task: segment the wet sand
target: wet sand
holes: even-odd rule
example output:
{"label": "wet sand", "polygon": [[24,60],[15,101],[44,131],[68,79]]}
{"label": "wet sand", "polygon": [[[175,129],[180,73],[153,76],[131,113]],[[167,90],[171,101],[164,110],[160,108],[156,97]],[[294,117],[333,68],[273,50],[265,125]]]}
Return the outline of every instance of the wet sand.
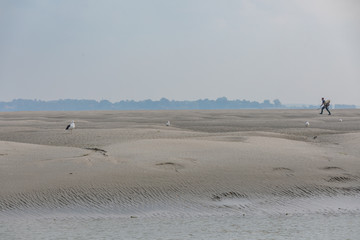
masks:
{"label": "wet sand", "polygon": [[[59,216],[115,216],[119,217],[206,215],[230,213],[242,215],[283,214],[296,214],[317,212],[330,213],[360,213],[360,110],[333,110],[333,115],[319,115],[317,110],[189,110],[183,111],[103,111],[81,112],[24,112],[0,113],[0,218],[32,216],[38,217]],[[72,132],[63,130],[72,119],[77,126]],[[309,127],[304,126],[306,121],[310,123]],[[168,120],[172,125],[166,126]]]}

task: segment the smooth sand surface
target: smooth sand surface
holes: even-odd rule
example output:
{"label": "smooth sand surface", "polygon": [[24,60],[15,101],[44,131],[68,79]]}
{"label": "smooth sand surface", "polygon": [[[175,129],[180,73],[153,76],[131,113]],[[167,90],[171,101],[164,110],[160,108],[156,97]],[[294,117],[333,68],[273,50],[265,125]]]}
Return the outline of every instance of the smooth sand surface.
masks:
{"label": "smooth sand surface", "polygon": [[[360,212],[360,110],[333,110],[333,116],[321,115],[315,110],[188,110],[184,111],[103,111],[81,112],[22,112],[0,113],[0,216],[51,216],[55,215],[76,216],[143,216],[234,213],[238,214],[277,214],[319,212]],[[72,132],[64,130],[71,120],[75,120],[76,128]],[[306,121],[310,123],[309,127],[304,126]],[[171,122],[171,126],[166,126],[167,121]]]}

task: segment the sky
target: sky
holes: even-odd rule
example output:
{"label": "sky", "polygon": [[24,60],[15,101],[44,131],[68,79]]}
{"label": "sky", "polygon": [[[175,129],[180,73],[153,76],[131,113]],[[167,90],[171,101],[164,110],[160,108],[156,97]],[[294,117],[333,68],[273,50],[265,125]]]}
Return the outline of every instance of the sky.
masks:
{"label": "sky", "polygon": [[41,100],[80,99],[107,100],[114,102],[125,100],[157,100],[164,98],[171,100],[189,100],[227,98],[262,102],[268,100],[279,99],[284,104],[320,104],[321,97],[330,98],[333,103],[360,105],[360,1],[356,0],[142,0],[16,0],[0,0],[0,101],[10,101],[14,99],[37,99]]}

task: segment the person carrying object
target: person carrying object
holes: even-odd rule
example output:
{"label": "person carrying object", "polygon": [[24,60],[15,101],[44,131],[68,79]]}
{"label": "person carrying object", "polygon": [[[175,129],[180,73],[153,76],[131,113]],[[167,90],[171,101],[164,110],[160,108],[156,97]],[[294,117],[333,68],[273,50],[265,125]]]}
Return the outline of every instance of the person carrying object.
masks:
{"label": "person carrying object", "polygon": [[322,99],[322,103],[321,106],[320,104],[321,110],[320,114],[323,114],[323,110],[326,109],[329,115],[331,115],[331,111],[330,113],[328,106],[329,108],[330,102],[330,100],[325,100],[323,97]]}

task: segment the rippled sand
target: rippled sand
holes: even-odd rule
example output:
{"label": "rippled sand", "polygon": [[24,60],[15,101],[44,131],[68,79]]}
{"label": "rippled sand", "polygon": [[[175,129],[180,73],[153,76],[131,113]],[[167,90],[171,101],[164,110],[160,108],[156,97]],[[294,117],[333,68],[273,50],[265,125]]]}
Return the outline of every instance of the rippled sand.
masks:
{"label": "rippled sand", "polygon": [[[0,113],[0,218],[32,216],[32,217],[65,216],[83,217],[92,216],[114,216],[118,217],[212,215],[230,213],[242,215],[287,214],[320,212],[327,213],[360,213],[360,110],[334,110],[332,116],[318,114],[316,110],[206,110],[200,111],[128,111],[60,112],[28,112]],[[72,133],[64,130],[70,120],[75,120],[76,128]],[[305,126],[306,121],[310,121],[310,127]],[[168,119],[172,126],[165,126]]]}

